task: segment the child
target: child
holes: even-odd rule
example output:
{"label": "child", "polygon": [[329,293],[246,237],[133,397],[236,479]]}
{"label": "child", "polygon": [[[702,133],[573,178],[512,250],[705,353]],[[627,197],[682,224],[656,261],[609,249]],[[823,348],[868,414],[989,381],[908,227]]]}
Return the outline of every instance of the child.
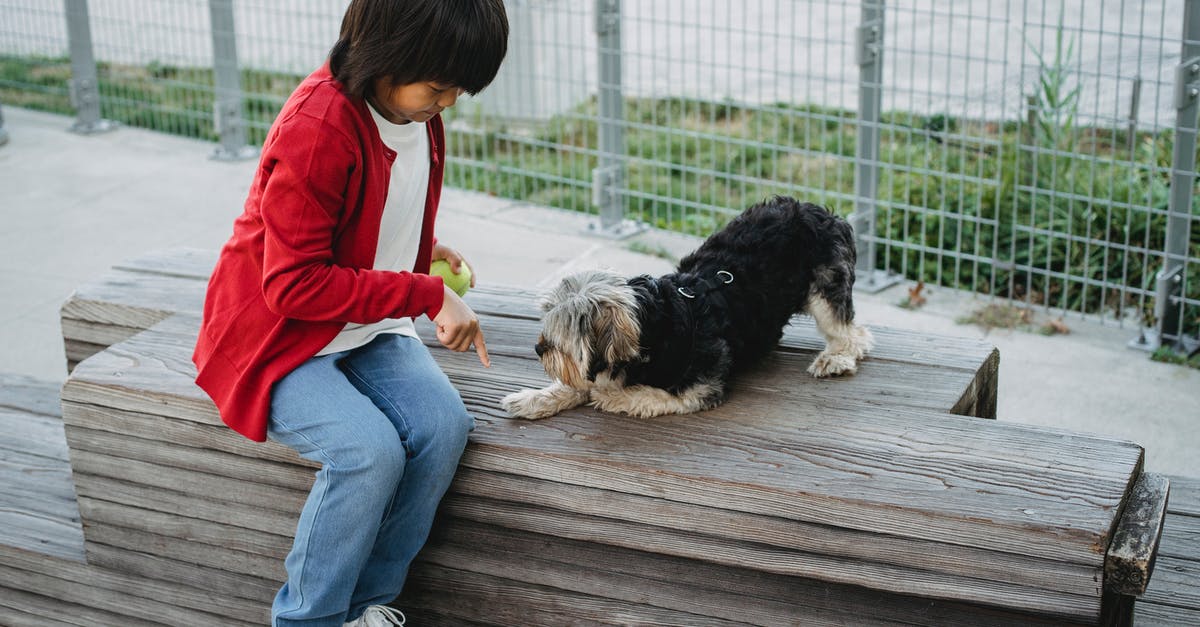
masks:
{"label": "child", "polygon": [[287,579],[272,604],[273,625],[402,625],[404,615],[386,606],[402,589],[410,563],[427,538],[438,503],[449,486],[474,420],[415,332],[412,318],[423,314],[434,321],[438,341],[455,352],[475,349],[485,368],[490,362],[476,315],[440,278],[427,275],[432,260],[446,259],[456,271],[466,262],[460,254],[432,236],[441,187],[445,148],[441,113],[464,92],[476,94],[493,80],[506,51],[508,25],[502,0],[351,0],[327,64],[305,79],[285,104],[266,139],[248,199],[210,279],[195,358],[198,384],[213,398],[226,425],[255,441],[278,440],[322,466],[302,511],[286,567]]}

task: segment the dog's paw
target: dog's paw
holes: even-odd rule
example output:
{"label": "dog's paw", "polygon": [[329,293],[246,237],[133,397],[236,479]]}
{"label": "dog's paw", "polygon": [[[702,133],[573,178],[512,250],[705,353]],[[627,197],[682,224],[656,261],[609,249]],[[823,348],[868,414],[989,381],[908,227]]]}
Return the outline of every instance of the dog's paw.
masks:
{"label": "dog's paw", "polygon": [[545,395],[542,390],[532,389],[526,389],[508,395],[502,398],[500,402],[501,407],[513,417],[528,419],[540,419],[552,416],[558,412],[556,408],[547,404],[544,399]]}
{"label": "dog's paw", "polygon": [[857,360],[853,354],[821,352],[807,370],[814,377],[822,378],[855,373],[857,369]]}
{"label": "dog's paw", "polygon": [[514,417],[529,419],[541,419],[555,415],[562,411],[576,407],[588,401],[590,391],[572,388],[561,383],[556,382],[545,388],[541,389],[526,389],[506,396],[500,401],[501,407]]}

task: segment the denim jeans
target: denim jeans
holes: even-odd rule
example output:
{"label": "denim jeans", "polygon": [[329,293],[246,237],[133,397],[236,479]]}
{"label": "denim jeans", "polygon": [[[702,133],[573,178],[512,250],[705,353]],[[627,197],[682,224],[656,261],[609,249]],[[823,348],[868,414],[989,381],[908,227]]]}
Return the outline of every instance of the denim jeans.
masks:
{"label": "denim jeans", "polygon": [[460,397],[419,339],[384,333],[363,347],[312,358],[277,383],[273,389],[268,436],[292,448],[305,458],[322,464],[301,513],[293,545],[285,561],[287,580],[278,593],[272,608],[273,625],[338,626],[359,616],[367,606],[391,601],[401,592],[411,561],[427,539],[437,507],[451,481],[473,423]]}

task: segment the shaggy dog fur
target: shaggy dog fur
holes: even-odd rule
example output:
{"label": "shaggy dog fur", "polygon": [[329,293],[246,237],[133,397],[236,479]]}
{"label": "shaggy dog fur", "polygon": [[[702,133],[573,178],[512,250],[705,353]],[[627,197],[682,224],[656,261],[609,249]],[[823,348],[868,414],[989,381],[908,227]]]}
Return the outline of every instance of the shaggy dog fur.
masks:
{"label": "shaggy dog fur", "polygon": [[503,398],[502,405],[511,415],[536,420],[588,402],[604,411],[647,417],[673,413],[688,413],[716,407],[725,399],[728,377],[760,360],[776,346],[792,314],[805,312],[813,316],[827,343],[808,370],[817,378],[852,373],[872,342],[870,332],[854,324],[852,290],[855,277],[855,243],[850,225],[824,208],[787,197],[777,197],[747,209],[680,262],[676,272],[656,278],[643,275],[627,279],[608,271],[590,271],[568,276],[542,300],[543,330],[535,349],[553,383],[541,390],[523,390]]}

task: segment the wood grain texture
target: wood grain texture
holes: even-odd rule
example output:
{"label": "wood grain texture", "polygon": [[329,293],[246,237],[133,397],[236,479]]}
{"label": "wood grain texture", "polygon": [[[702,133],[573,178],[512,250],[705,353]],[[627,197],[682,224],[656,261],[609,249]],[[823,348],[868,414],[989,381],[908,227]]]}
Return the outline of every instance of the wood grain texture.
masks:
{"label": "wood grain texture", "polygon": [[1170,476],[1171,491],[1167,506],[1168,513],[1200,517],[1200,478],[1181,476]]}
{"label": "wood grain texture", "polygon": [[[655,604],[753,624],[777,625],[812,620],[832,620],[853,624],[900,623],[927,625],[966,624],[981,625],[1042,624],[1064,624],[1064,619],[1012,614],[1011,610],[909,597],[853,586],[717,565],[704,561],[655,554],[480,523],[463,525],[450,518],[436,530],[416,570],[423,570],[426,564],[502,577],[518,582]],[[490,548],[481,555],[479,546]]]}
{"label": "wood grain texture", "polygon": [[[1083,595],[1095,595],[1098,591],[1096,568],[990,550],[858,531],[828,525],[812,525],[785,519],[698,506],[661,499],[461,467],[451,490],[450,507],[458,507],[460,516],[473,518],[483,523],[504,524],[485,503],[496,501],[521,504],[536,515],[512,528],[537,531],[541,523],[544,534],[553,534],[552,529],[564,529],[563,534],[596,542],[602,540],[594,529],[615,520],[656,528],[737,541],[766,551],[774,546],[796,552],[846,558],[850,573],[856,570],[852,562],[880,563],[972,578],[980,578]],[[639,548],[656,553],[665,547],[647,547],[643,541]],[[629,540],[612,543],[628,545]],[[464,497],[477,497],[474,503]]]}
{"label": "wood grain texture", "polygon": [[1143,472],[1136,481],[1124,505],[1105,559],[1105,587],[1112,592],[1124,595],[1139,596],[1143,594],[1150,580],[1162,535],[1170,482],[1165,476]]}
{"label": "wood grain texture", "polygon": [[46,558],[36,553],[0,546],[0,597],[7,597],[18,589],[50,598],[37,610],[45,617],[64,615],[63,603],[93,610],[95,621],[81,624],[118,626],[129,624],[225,625],[240,626],[263,623],[265,618],[261,608],[237,599],[225,599],[206,591],[169,582],[143,579],[89,565]]}
{"label": "wood grain texture", "polygon": [[57,415],[57,406],[43,399],[57,397],[57,385],[38,385],[25,380],[26,384],[5,389],[14,393],[0,406],[0,544],[39,552],[43,554],[69,560],[83,560],[83,539],[61,419]]}
{"label": "wood grain texture", "polygon": [[1200,515],[1196,515],[1196,505],[1200,500],[1200,481],[1192,477],[1171,476],[1166,518],[1155,571],[1146,592],[1136,603],[1134,610],[1134,625],[1200,625],[1200,572]]}
{"label": "wood grain texture", "polygon": [[[521,376],[498,363],[491,371],[463,370],[459,354],[440,351],[435,354],[480,420],[465,465],[527,476],[561,476],[564,482],[826,524],[852,522],[861,529],[938,540],[949,535],[966,546],[1016,545],[1031,554],[1065,559],[1068,555],[1100,561],[1115,514],[1143,452],[1135,445],[1082,435],[1010,424],[947,420],[943,415],[896,408],[885,413],[867,413],[860,400],[831,395],[827,404],[783,403],[773,394],[744,395],[711,412],[642,421],[582,409],[539,423],[504,419],[495,403],[500,395],[521,385]],[[63,398],[126,410],[163,413],[204,424],[217,424],[211,403],[194,384],[187,343],[178,341],[194,329],[194,320],[174,318],[87,361],[64,388]],[[200,470],[215,464],[192,454],[189,463]],[[720,475],[736,477],[736,487]],[[475,391],[489,389],[485,399]]]}
{"label": "wood grain texture", "polygon": [[[541,422],[512,421],[497,405],[502,395],[549,382],[532,351],[540,326],[534,295],[511,288],[482,286],[467,295],[487,335],[494,368],[482,370],[473,356],[441,350],[427,325],[418,325],[423,338],[477,420],[458,478],[444,506],[444,538],[413,571],[412,599],[438,621],[495,624],[742,622],[780,624],[795,616],[798,603],[815,617],[805,624],[854,622],[874,602],[873,621],[918,624],[999,624],[1005,619],[1099,621],[1105,557],[1130,488],[1141,473],[1143,451],[1135,443],[962,416],[995,417],[998,353],[985,342],[874,328],[877,346],[854,377],[817,381],[803,372],[824,344],[809,318],[797,317],[764,364],[732,382],[728,403],[710,412],[645,421],[580,408]],[[131,573],[253,598],[269,598],[295,515],[316,469],[284,448],[250,444],[223,426],[206,395],[195,386],[190,354],[213,253],[165,251],[123,264],[80,290],[63,308],[64,340],[78,356],[114,340],[118,343],[80,363],[62,390],[66,435],[76,467],[91,560]],[[808,589],[824,602],[797,601],[796,590]],[[751,591],[742,576],[774,584]]]}
{"label": "wood grain texture", "polygon": [[57,417],[61,415],[58,398],[60,383],[41,380],[22,375],[7,373],[0,373],[0,408],[7,409],[13,412],[32,416]]}
{"label": "wood grain texture", "polygon": [[[1200,517],[1188,515],[1174,514],[1169,513],[1166,518],[1161,542],[1159,550],[1159,555],[1200,561]],[[1175,477],[1170,479],[1175,482]],[[1176,488],[1172,488],[1173,493]]]}
{"label": "wood grain texture", "polygon": [[164,581],[204,590],[217,595],[249,600],[268,608],[281,584],[280,580],[251,576],[139,551],[135,548],[108,545],[97,542],[87,545],[87,564],[126,574],[131,577],[156,581]]}
{"label": "wood grain texture", "polygon": [[[462,464],[478,476],[499,473],[543,484],[613,493],[644,504],[646,509],[625,508],[627,521],[512,504],[460,512],[460,517],[481,519],[524,507],[524,514],[507,513],[510,526],[546,529],[570,539],[572,529],[610,529],[599,541],[696,559],[704,555],[723,564],[931,598],[970,600],[1054,615],[1099,615],[1099,571],[1117,510],[1141,462],[1141,447],[1096,437],[1002,423],[948,418],[946,413],[978,373],[963,369],[958,379],[930,367],[880,359],[849,379],[823,382],[800,376],[809,358],[801,349],[777,351],[755,377],[736,384],[729,402],[715,411],[643,421],[581,409],[539,423],[506,419],[495,403],[506,392],[546,380],[534,358],[516,356],[537,330],[532,321],[496,316],[494,368],[482,371],[465,356],[438,349],[433,352],[479,421]],[[85,464],[110,457],[222,477],[299,493],[310,485],[312,468],[302,468],[290,450],[273,454],[241,440],[221,426],[209,401],[194,385],[189,349],[198,323],[193,316],[175,316],[81,364],[62,391],[68,440]],[[193,565],[265,577],[269,567],[244,546],[226,555],[200,555],[182,542],[203,530],[197,526],[155,534],[139,522],[155,518],[141,514],[119,516],[97,505],[112,484],[84,482],[90,493],[80,502],[106,522],[95,529],[96,542],[109,547],[155,546],[153,555],[166,559],[186,554]],[[738,530],[753,528],[736,517],[776,520],[830,541],[767,549],[758,542],[675,529],[655,511],[654,504],[716,512]],[[855,534],[912,543],[874,562],[865,557],[871,543],[861,543],[858,554],[843,555]],[[979,578],[966,554],[985,558],[995,579]],[[936,390],[940,413],[921,407],[921,386]],[[1036,584],[1009,581],[1001,572],[1042,572]],[[120,506],[144,507],[151,504],[124,490]],[[958,389],[924,385],[933,380],[954,381]],[[220,524],[207,534],[214,543],[222,534]]]}

